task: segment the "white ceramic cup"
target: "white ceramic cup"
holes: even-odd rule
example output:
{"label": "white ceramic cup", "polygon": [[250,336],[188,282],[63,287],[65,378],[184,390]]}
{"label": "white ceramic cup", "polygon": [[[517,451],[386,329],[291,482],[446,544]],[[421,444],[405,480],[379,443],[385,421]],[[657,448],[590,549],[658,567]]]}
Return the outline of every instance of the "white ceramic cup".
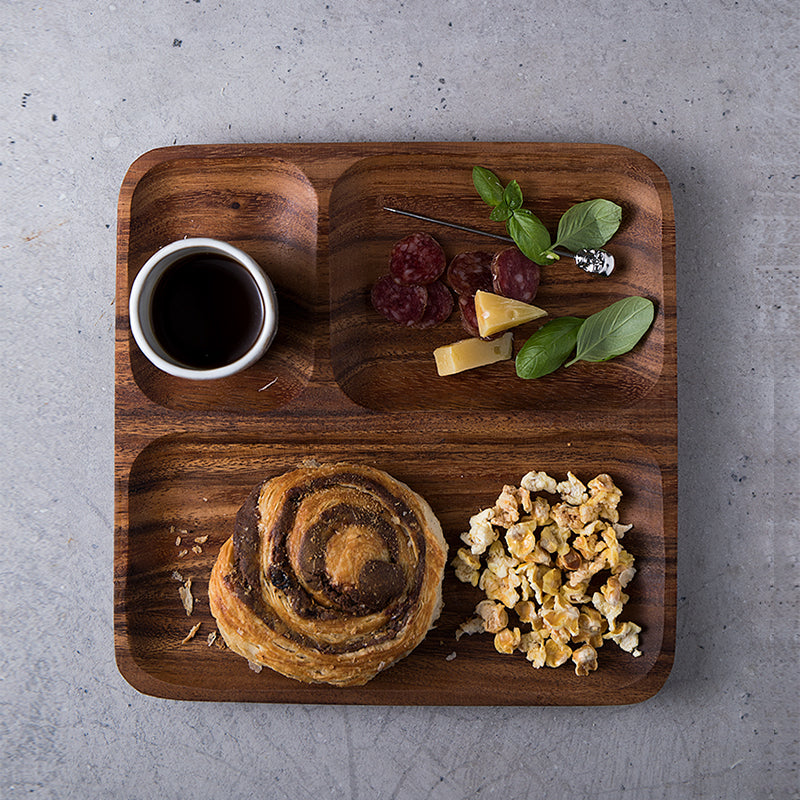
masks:
{"label": "white ceramic cup", "polygon": [[[207,238],[193,238],[172,242],[155,253],[145,264],[136,276],[131,289],[129,304],[129,315],[131,330],[137,345],[148,360],[161,370],[171,375],[192,380],[207,380],[227,377],[245,369],[260,359],[269,347],[277,330],[278,316],[278,306],[274,288],[269,278],[252,258],[241,250],[225,242]],[[252,343],[244,354],[229,363],[211,368],[196,367],[182,362],[165,350],[155,333],[153,318],[153,297],[157,284],[168,268],[176,262],[187,257],[201,254],[214,254],[222,256],[238,265],[249,274],[258,292],[263,307],[263,322]]]}

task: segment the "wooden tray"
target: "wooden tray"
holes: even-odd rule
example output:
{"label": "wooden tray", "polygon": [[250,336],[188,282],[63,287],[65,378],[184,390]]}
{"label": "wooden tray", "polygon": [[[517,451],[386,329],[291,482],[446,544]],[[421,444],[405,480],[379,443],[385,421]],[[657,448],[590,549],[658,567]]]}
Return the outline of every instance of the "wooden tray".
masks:
{"label": "wooden tray", "polygon": [[[633,703],[649,698],[662,686],[672,665],[675,633],[677,493],[676,339],[674,218],[668,180],[648,158],[626,148],[601,145],[517,143],[359,143],[351,144],[266,144],[170,147],[149,152],[133,163],[122,184],[118,212],[115,462],[115,648],[120,672],[139,691],[166,698],[271,702],[460,705],[588,705]],[[360,461],[386,470],[425,496],[439,517],[453,554],[472,514],[492,503],[505,483],[516,484],[529,469],[544,469],[561,480],[569,469],[585,480],[608,471],[623,490],[622,518],[635,525],[624,541],[638,562],[624,616],[643,625],[639,659],[610,644],[599,651],[599,670],[579,679],[571,667],[534,670],[521,654],[511,657],[495,653],[491,635],[454,638],[455,630],[471,613],[482,592],[457,581],[448,566],[443,589],[445,608],[437,626],[413,654],[363,687],[346,689],[302,684],[265,669],[256,675],[242,658],[206,643],[215,625],[207,604],[207,580],[219,548],[232,532],[233,516],[253,485],[310,457]],[[425,229],[439,240],[449,257],[465,249],[497,249],[489,239],[400,217],[381,210],[389,205],[502,233],[471,185],[471,167],[477,163],[520,183],[527,203],[552,231],[569,204],[603,196],[623,206],[623,225],[608,247],[619,264],[610,278],[585,275],[566,259],[544,270],[536,303],[555,315],[587,315],[626,295],[645,295],[656,302],[656,319],[648,336],[632,352],[605,364],[579,364],[536,381],[518,380],[509,362],[446,378],[437,377],[431,351],[464,336],[456,313],[444,326],[425,332],[402,329],[384,320],[369,306],[368,287],[386,269],[391,244],[411,232]],[[280,329],[272,348],[256,366],[227,380],[191,383],[153,369],[132,341],[127,312],[129,286],[148,256],[172,240],[192,236],[221,238],[247,251],[269,272],[279,294]],[[192,578],[197,607],[189,619],[182,607],[174,572]],[[199,536],[208,536],[199,553],[179,554]],[[203,623],[196,637],[182,646],[181,641],[195,622]],[[518,349],[536,324],[515,336]]]}

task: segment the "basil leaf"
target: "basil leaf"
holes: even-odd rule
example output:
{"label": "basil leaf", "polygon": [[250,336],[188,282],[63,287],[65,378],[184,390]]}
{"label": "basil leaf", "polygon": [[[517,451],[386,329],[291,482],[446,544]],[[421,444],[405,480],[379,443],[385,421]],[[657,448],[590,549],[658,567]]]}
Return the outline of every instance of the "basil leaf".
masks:
{"label": "basil leaf", "polygon": [[569,366],[579,360],[599,362],[608,360],[631,350],[648,330],[654,318],[654,305],[648,298],[632,296],[618,301],[589,317],[581,327],[578,333],[576,347],[576,356],[565,366]]}
{"label": "basil leaf", "polygon": [[523,254],[539,265],[547,265],[553,260],[546,255],[551,243],[550,235],[543,223],[531,212],[525,209],[515,209],[506,223],[509,234]]}
{"label": "basil leaf", "polygon": [[599,248],[606,244],[616,232],[621,222],[622,209],[619,205],[604,199],[595,199],[576,204],[568,209],[562,216],[559,222],[555,246],[562,246],[574,252],[587,248]]}
{"label": "basil leaf", "polygon": [[517,355],[515,365],[517,374],[520,378],[529,379],[539,378],[556,370],[564,363],[575,347],[579,330],[585,320],[575,317],[560,317],[547,322],[527,340]]}
{"label": "basil leaf", "polygon": [[503,199],[498,205],[493,208],[490,214],[490,218],[494,221],[504,221],[509,219],[513,213],[506,202]]}
{"label": "basil leaf", "polygon": [[523,195],[518,183],[516,180],[512,180],[505,189],[503,193],[503,200],[512,211],[521,208],[523,201]]}
{"label": "basil leaf", "polygon": [[485,202],[492,206],[497,206],[503,198],[504,190],[502,184],[495,174],[483,167],[475,166],[472,173],[473,183],[478,193]]}

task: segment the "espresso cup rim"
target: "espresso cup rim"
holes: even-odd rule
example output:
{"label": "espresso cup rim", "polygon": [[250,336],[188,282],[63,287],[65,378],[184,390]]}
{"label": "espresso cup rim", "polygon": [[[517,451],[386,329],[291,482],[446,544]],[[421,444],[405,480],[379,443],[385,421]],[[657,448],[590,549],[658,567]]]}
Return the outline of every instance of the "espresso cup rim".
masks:
{"label": "espresso cup rim", "polygon": [[[136,276],[132,285],[129,300],[129,318],[132,335],[137,345],[146,358],[160,370],[176,377],[192,380],[210,380],[231,376],[247,368],[260,359],[270,346],[276,332],[278,315],[277,300],[272,282],[257,262],[242,250],[224,241],[206,237],[193,237],[174,241],[162,247],[147,260]],[[255,282],[261,299],[264,315],[260,331],[252,346],[239,358],[227,364],[209,369],[187,365],[171,357],[162,347],[155,336],[150,318],[150,308],[154,288],[164,271],[182,257],[197,253],[215,253],[227,256],[244,268]]]}

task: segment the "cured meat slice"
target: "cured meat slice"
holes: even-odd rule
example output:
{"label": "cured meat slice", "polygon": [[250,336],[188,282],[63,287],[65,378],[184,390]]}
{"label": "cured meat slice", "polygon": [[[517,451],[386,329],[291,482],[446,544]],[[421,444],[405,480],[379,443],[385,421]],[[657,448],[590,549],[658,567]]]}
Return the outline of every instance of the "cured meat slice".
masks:
{"label": "cured meat slice", "polygon": [[401,284],[429,284],[439,279],[446,269],[446,258],[443,249],[435,239],[426,233],[414,233],[397,242],[392,249],[390,260],[390,272]]}
{"label": "cured meat slice", "polygon": [[480,337],[478,326],[477,316],[474,301],[474,296],[466,295],[463,294],[459,296],[459,309],[461,316],[462,326],[469,335],[475,337]]}
{"label": "cured meat slice", "polygon": [[437,326],[448,319],[454,308],[453,296],[449,289],[440,279],[425,287],[428,294],[427,304],[423,315],[419,322],[414,324],[414,328],[425,329]]}
{"label": "cured meat slice", "polygon": [[491,267],[494,292],[508,298],[515,299],[528,304],[534,299],[539,285],[540,271],[537,264],[525,256],[516,247],[511,247],[498,252],[493,258]]}
{"label": "cured meat slice", "polygon": [[459,295],[459,308],[461,319],[463,329],[471,336],[488,340],[496,339],[502,333],[496,333],[488,336],[482,337],[480,335],[474,296],[464,295]]}
{"label": "cured meat slice", "polygon": [[451,261],[447,270],[447,279],[451,287],[459,294],[473,295],[479,290],[492,291],[493,279],[491,270],[492,254],[485,251],[469,251],[457,254]]}
{"label": "cured meat slice", "polygon": [[411,326],[420,322],[425,312],[428,300],[428,291],[424,286],[414,285],[402,285],[395,280],[392,275],[386,275],[377,280],[371,291],[371,301],[374,308],[387,319],[404,326]]}

